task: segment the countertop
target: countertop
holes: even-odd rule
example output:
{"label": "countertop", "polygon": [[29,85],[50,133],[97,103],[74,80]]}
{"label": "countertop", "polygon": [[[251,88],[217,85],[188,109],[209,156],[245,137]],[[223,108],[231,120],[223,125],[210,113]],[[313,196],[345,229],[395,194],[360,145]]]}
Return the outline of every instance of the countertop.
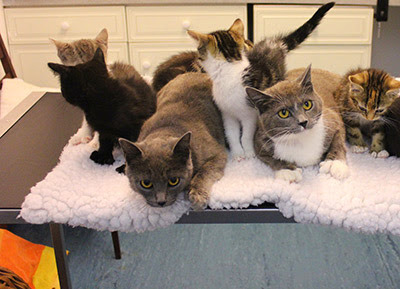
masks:
{"label": "countertop", "polygon": [[[262,4],[316,4],[320,5],[328,2],[329,1],[307,0],[275,0],[271,1],[265,0],[170,0],[166,1],[160,0],[116,0],[114,1],[106,0],[32,0],[3,0],[3,7],[33,7],[56,6],[84,6],[107,5],[174,5],[178,4],[191,5],[214,4],[214,5],[233,4]],[[376,5],[377,0],[357,0],[353,1],[343,0],[337,0],[335,4],[348,5]],[[400,0],[389,0],[389,6],[400,6]]]}

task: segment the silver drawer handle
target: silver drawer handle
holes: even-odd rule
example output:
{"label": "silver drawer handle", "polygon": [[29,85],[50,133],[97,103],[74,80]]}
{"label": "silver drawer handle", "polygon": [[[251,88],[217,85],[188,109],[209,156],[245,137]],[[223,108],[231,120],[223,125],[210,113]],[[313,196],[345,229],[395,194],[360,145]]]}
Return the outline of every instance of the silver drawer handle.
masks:
{"label": "silver drawer handle", "polygon": [[191,22],[187,20],[186,20],[182,22],[182,27],[187,30],[188,29],[190,28],[191,24]]}
{"label": "silver drawer handle", "polygon": [[148,69],[151,67],[151,63],[148,61],[144,61],[142,64],[143,69],[147,70]]}

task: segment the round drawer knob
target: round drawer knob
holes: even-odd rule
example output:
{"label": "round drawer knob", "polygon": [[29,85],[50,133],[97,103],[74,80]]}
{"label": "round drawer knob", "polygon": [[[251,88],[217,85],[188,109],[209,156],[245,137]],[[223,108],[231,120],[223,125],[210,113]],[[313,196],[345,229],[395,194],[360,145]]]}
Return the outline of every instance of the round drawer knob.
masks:
{"label": "round drawer knob", "polygon": [[151,67],[151,63],[148,61],[144,61],[142,64],[143,69],[147,69],[146,70],[150,68]]}
{"label": "round drawer knob", "polygon": [[62,22],[61,25],[61,29],[64,31],[66,31],[70,28],[70,24],[67,22]]}
{"label": "round drawer knob", "polygon": [[190,21],[186,20],[182,22],[182,27],[185,29],[189,29],[191,25]]}

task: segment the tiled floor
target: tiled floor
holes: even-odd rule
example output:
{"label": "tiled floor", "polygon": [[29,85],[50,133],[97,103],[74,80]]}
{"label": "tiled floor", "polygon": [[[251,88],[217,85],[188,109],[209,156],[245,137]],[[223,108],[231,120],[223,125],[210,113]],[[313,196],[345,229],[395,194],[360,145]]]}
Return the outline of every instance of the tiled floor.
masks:
{"label": "tiled floor", "polygon": [[[113,260],[113,251],[110,233],[70,227],[65,229],[67,249],[70,250],[69,261],[73,287],[81,289],[99,288],[182,289],[222,289],[301,288],[309,289],[316,288],[373,288],[396,289],[400,288],[400,237],[385,235],[366,235],[335,228],[312,225],[290,224],[239,224],[235,225],[174,225],[167,228],[141,234],[131,233],[120,233],[122,260]],[[11,231],[31,241],[51,245],[49,230],[47,226],[15,225],[10,227]]]}

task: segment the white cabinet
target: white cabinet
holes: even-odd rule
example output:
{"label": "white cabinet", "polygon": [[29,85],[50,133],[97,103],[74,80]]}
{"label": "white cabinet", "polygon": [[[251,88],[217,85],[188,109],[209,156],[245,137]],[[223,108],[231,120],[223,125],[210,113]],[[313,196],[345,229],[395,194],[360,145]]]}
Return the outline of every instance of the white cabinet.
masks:
{"label": "white cabinet", "polygon": [[188,36],[186,31],[190,29],[202,32],[207,33],[220,29],[228,29],[238,17],[247,23],[246,5],[236,5],[232,6],[222,5],[214,5],[212,6],[156,6],[140,7],[132,6],[126,8],[128,29],[128,38],[131,61],[138,71],[144,74],[151,75],[159,63],[163,61],[170,56],[177,53],[188,50],[196,50],[196,45],[192,39]]}
{"label": "white cabinet", "polygon": [[127,41],[127,32],[125,10],[123,6],[106,6],[102,7],[73,7],[51,8],[9,8],[5,9],[5,15],[8,34],[10,53],[18,77],[23,79],[27,82],[40,86],[55,87],[59,86],[58,81],[51,71],[47,66],[47,62],[60,62],[57,56],[56,47],[48,40],[51,38],[68,42],[84,38],[94,38],[103,28],[107,28],[109,36],[108,62],[112,62],[118,60],[129,62],[129,57]]}
{"label": "white cabinet", "polygon": [[[309,38],[298,48],[288,54],[287,64],[289,69],[306,66],[312,63],[313,67],[325,69],[342,74],[355,67],[370,67],[372,36],[373,12],[373,8],[353,7],[333,7],[325,16]],[[255,5],[254,10],[254,36],[256,42],[266,37],[293,31],[309,19],[318,8],[320,6],[308,6],[292,5],[288,6],[276,5]]]}

